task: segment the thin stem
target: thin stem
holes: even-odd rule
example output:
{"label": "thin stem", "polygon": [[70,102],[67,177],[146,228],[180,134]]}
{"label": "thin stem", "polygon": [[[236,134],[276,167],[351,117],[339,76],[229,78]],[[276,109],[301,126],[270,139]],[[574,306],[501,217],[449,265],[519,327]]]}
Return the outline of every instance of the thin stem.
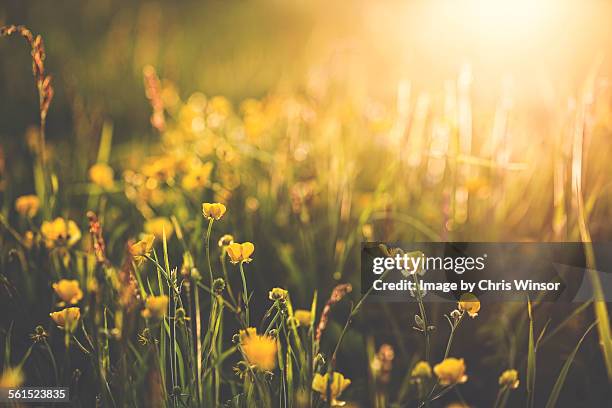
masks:
{"label": "thin stem", "polygon": [[425,346],[425,361],[430,362],[430,342],[429,325],[426,314],[419,283],[418,278],[416,273],[412,274],[415,284],[415,288],[417,296],[417,300],[419,307],[421,316],[420,316],[423,321],[424,326]]}
{"label": "thin stem", "polygon": [[247,285],[243,266],[243,262],[240,262],[239,266],[240,268],[241,277],[243,286],[243,299],[245,306],[245,319],[246,325],[248,328],[250,320],[249,315],[249,299]]}
{"label": "thin stem", "polygon": [[53,353],[46,339],[43,340],[43,341],[46,348],[50,356],[52,364],[54,371],[56,381],[56,385],[60,386],[59,385],[59,376],[56,361]]}
{"label": "thin stem", "polygon": [[196,283],[194,293],[194,297],[196,320],[195,324],[196,326],[196,351],[197,379],[197,386],[199,402],[203,400],[203,393],[201,381],[202,369],[202,350],[201,327],[201,317],[198,286]]}
{"label": "thin stem", "polygon": [[220,257],[220,260],[221,264],[229,296],[235,306],[237,303],[235,296],[234,296],[226,266],[225,262],[226,256],[226,252],[224,248]]}
{"label": "thin stem", "polygon": [[[206,237],[206,253],[209,275],[210,282],[210,286],[212,289],[213,281],[213,274],[210,253],[210,240],[214,219],[210,218],[207,230]],[[211,294],[211,302],[212,304],[214,298],[214,294],[212,292]]]}
{"label": "thin stem", "polygon": [[455,331],[463,319],[465,312],[461,314],[461,315],[457,321],[457,323],[452,326],[451,329],[444,356],[445,360],[449,355],[454,336]]}

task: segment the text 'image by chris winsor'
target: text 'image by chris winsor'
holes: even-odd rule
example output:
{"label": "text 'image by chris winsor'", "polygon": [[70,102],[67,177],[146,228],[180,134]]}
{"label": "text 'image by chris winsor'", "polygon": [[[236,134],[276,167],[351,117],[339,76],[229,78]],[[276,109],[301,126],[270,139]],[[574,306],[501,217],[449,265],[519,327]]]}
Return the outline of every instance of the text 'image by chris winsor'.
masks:
{"label": "text 'image by chris winsor'", "polygon": [[242,0],[112,0],[80,1],[0,0],[0,407],[168,408],[609,408],[612,396],[612,2],[591,0]]}

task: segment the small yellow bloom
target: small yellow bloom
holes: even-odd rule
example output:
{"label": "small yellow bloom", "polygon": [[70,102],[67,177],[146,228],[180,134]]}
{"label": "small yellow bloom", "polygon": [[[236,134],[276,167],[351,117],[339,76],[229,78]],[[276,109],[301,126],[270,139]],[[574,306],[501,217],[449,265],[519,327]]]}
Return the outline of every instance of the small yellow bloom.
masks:
{"label": "small yellow bloom", "polygon": [[55,292],[62,301],[69,304],[75,304],[79,302],[83,297],[83,293],[77,280],[62,279],[58,282],[53,284],[52,286]]}
{"label": "small yellow bloom", "polygon": [[155,236],[151,234],[144,234],[141,240],[131,245],[129,250],[136,263],[140,265],[146,261],[148,255],[149,256],[152,250],[155,238]]}
{"label": "small yellow bloom", "polygon": [[214,113],[222,116],[223,117],[227,117],[231,113],[232,109],[231,102],[226,98],[222,96],[213,96],[208,103],[207,109],[210,115]]}
{"label": "small yellow bloom", "polygon": [[[346,402],[337,400],[337,399],[346,388],[351,384],[351,380],[344,377],[341,373],[333,372],[333,378],[329,390],[329,394],[331,398],[330,403],[332,407],[337,406],[344,406]],[[324,400],[327,400],[329,380],[329,372],[323,375],[316,373],[313,379],[312,385],[312,389],[320,394]]]}
{"label": "small yellow bloom", "polygon": [[142,312],[142,316],[146,318],[153,318],[160,319],[164,317],[167,313],[169,299],[167,295],[162,295],[158,296],[150,296],[146,298],[145,304],[145,308]]}
{"label": "small yellow bloom", "polygon": [[24,381],[24,377],[23,373],[20,368],[5,367],[4,371],[0,377],[0,388],[17,388],[21,386]]}
{"label": "small yellow bloom", "polygon": [[264,371],[270,371],[274,369],[276,365],[277,347],[277,340],[267,335],[258,335],[255,328],[250,327],[245,330],[240,330],[240,346],[249,364],[255,366]]}
{"label": "small yellow bloom", "polygon": [[218,220],[222,218],[226,211],[226,205],[219,203],[202,203],[202,212],[205,218]]}
{"label": "small yellow bloom", "polygon": [[434,366],[433,370],[438,378],[441,385],[447,385],[465,383],[468,378],[465,372],[466,369],[464,359],[459,359],[450,357],[452,358],[447,358],[440,363]]}
{"label": "small yellow bloom", "polygon": [[276,287],[278,288],[273,288],[269,293],[269,299],[273,301],[278,301],[276,300],[283,302],[287,299],[288,295],[288,291],[284,289],[280,288]]}
{"label": "small yellow bloom", "polygon": [[474,294],[470,293],[464,293],[460,298],[458,304],[458,309],[461,311],[467,312],[470,317],[474,318],[477,316],[481,306],[478,298]]}
{"label": "small yellow bloom", "polygon": [[114,172],[111,167],[104,163],[97,163],[92,166],[89,170],[89,177],[92,182],[93,183],[105,189],[109,189],[113,187],[114,183]]}
{"label": "small yellow bloom", "polygon": [[430,378],[432,375],[432,371],[431,367],[428,362],[424,361],[419,361],[414,367],[412,371],[411,372],[411,376],[417,378]]}
{"label": "small yellow bloom", "polygon": [[294,317],[301,327],[302,326],[310,326],[312,321],[312,314],[310,310],[307,310],[299,309],[294,311]]}
{"label": "small yellow bloom", "polygon": [[234,242],[234,238],[233,236],[229,234],[225,234],[219,239],[218,244],[219,247],[225,247],[233,243]]}
{"label": "small yellow bloom", "polygon": [[76,328],[78,322],[80,318],[80,307],[70,307],[59,311],[50,313],[50,316],[57,326],[69,332],[73,332]]}
{"label": "small yellow bloom", "polygon": [[499,378],[499,385],[503,387],[507,387],[511,389],[515,389],[518,388],[520,382],[518,376],[517,370],[513,369],[508,369],[501,374]]}
{"label": "small yellow bloom", "polygon": [[34,233],[31,231],[29,230],[25,232],[23,236],[23,243],[26,247],[26,248],[30,249],[33,247],[35,238]]}
{"label": "small yellow bloom", "polygon": [[63,218],[59,217],[51,221],[43,221],[41,228],[41,233],[48,248],[65,245],[69,247],[75,244],[81,237],[81,233],[76,223],[71,220],[66,220]]}
{"label": "small yellow bloom", "polygon": [[144,225],[144,231],[148,234],[153,234],[157,239],[162,239],[163,235],[164,230],[167,238],[172,236],[174,230],[172,222],[166,218],[162,217],[157,217],[146,221]]}
{"label": "small yellow bloom", "polygon": [[37,196],[33,195],[25,195],[17,198],[15,202],[15,208],[18,213],[23,216],[26,216],[30,218],[34,217],[38,213],[40,206],[40,200]]}
{"label": "small yellow bloom", "polygon": [[213,167],[211,163],[206,163],[206,164],[195,166],[189,169],[189,170],[183,177],[181,181],[181,185],[184,189],[188,191],[200,189],[205,187],[209,182],[211,172]]}
{"label": "small yellow bloom", "polygon": [[255,247],[251,242],[246,242],[241,244],[239,243],[233,243],[227,246],[227,254],[229,255],[231,263],[247,262],[247,263],[253,260],[249,257],[253,254]]}

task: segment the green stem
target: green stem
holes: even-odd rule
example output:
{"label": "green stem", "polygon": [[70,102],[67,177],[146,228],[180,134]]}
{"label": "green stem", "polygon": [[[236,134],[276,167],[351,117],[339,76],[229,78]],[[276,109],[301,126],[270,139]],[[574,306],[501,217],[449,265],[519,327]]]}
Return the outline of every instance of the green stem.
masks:
{"label": "green stem", "polygon": [[45,347],[46,348],[49,354],[53,368],[56,381],[56,385],[59,386],[59,376],[55,357],[46,339],[43,340]]}
{"label": "green stem", "polygon": [[240,270],[243,287],[243,299],[245,306],[245,319],[246,327],[249,327],[250,318],[249,317],[249,299],[247,285],[243,266],[243,262],[240,262]]}
{"label": "green stem", "polygon": [[421,316],[420,316],[423,321],[424,325],[425,347],[425,361],[430,362],[430,343],[429,324],[427,318],[420,288],[418,278],[416,273],[412,274],[415,285],[415,288],[417,296],[417,300]]}
{"label": "green stem", "polygon": [[227,268],[225,262],[226,256],[226,252],[224,248],[220,257],[220,259],[221,265],[229,295],[234,305],[238,305],[232,289],[231,284],[227,270]]}
{"label": "green stem", "polygon": [[462,313],[457,322],[451,329],[444,356],[444,360],[448,357],[453,340],[455,331],[461,322],[464,316],[465,312],[463,313]]}
{"label": "green stem", "polygon": [[[210,239],[214,220],[215,219],[211,218],[208,225],[206,236],[206,253],[209,275],[210,282],[210,286],[212,289],[213,281],[213,274],[210,253]],[[214,298],[214,294],[211,293],[211,303],[213,302]]]}
{"label": "green stem", "polygon": [[196,283],[194,293],[194,297],[196,320],[195,324],[196,328],[196,357],[197,375],[196,377],[197,381],[197,385],[198,395],[199,401],[203,401],[203,393],[201,380],[202,370],[202,350],[201,327],[201,317],[198,286]]}

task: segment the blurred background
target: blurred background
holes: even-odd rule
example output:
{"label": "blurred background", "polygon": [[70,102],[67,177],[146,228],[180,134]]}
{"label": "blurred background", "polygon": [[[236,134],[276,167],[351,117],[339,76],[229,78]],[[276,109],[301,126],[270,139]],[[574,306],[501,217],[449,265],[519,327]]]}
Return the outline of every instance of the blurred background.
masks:
{"label": "blurred background", "polygon": [[[386,1],[277,1],[130,1],[4,0],[0,6],[0,24],[24,24],[44,38],[47,54],[46,69],[54,78],[55,97],[48,116],[47,141],[61,186],[55,215],[72,216],[86,233],[85,210],[93,208],[104,217],[110,255],[119,260],[127,239],[135,237],[151,217],[175,215],[193,237],[190,244],[201,249],[199,202],[213,199],[226,202],[230,211],[223,229],[257,245],[253,276],[256,293],[263,300],[271,286],[286,286],[300,307],[307,307],[315,289],[324,298],[336,282],[351,281],[358,289],[358,247],[361,240],[581,241],[577,196],[583,196],[592,240],[609,240],[612,229],[611,163],[612,145],[612,3],[593,1]],[[0,40],[0,188],[5,216],[15,218],[13,198],[33,192],[31,132],[38,122],[37,94],[32,80],[29,50],[20,38]],[[524,365],[525,305],[516,303],[483,310],[478,321],[467,321],[462,329],[478,336],[457,341],[457,354],[466,357],[474,374],[464,391],[477,406],[488,406],[498,390],[486,383],[508,364]],[[385,306],[366,307],[339,356],[340,364],[357,385],[349,396],[356,401],[369,401],[363,375],[371,355],[363,345],[394,344],[397,356],[391,388],[397,391],[421,344],[419,335],[411,332],[414,310],[399,314]],[[152,178],[145,166],[159,157],[182,157],[186,152],[215,163],[214,177],[224,188],[207,185],[203,191],[176,193],[174,186],[160,180],[162,197],[140,206],[140,191],[131,190],[134,172]],[[567,406],[601,406],[610,396],[596,336],[590,336],[566,388]],[[548,393],[563,360],[593,317],[580,314],[559,332],[572,340],[542,352],[541,385]],[[162,83],[168,126],[161,132],[151,125],[151,105],[145,95],[143,68],[153,66]],[[118,189],[103,193],[91,187],[87,170],[103,157],[115,170]],[[538,332],[549,318],[554,327],[570,313],[573,305],[541,307]],[[256,136],[249,134],[251,98],[262,102],[255,109],[265,123]],[[208,152],[196,140],[223,141],[224,151]],[[433,323],[446,330],[443,311],[432,307]],[[33,306],[33,315],[45,319],[48,311]],[[182,257],[178,243],[173,242],[173,259]],[[206,132],[196,126],[198,117],[206,119]],[[336,322],[329,329],[334,337],[342,328]],[[36,323],[23,322],[23,334]],[[339,305],[339,322],[348,313]]]}
{"label": "blurred background", "polygon": [[[103,0],[92,2],[5,0],[0,8],[0,22],[25,24],[45,36],[48,54],[47,67],[54,75],[58,92],[50,119],[50,138],[68,133],[76,139],[93,130],[73,127],[75,119],[85,115],[94,128],[104,118],[112,118],[121,138],[147,131],[148,106],[143,104],[142,69],[146,64],[154,64],[161,76],[175,82],[185,96],[197,90],[209,95],[223,94],[235,102],[248,97],[261,96],[279,86],[298,88],[319,71],[350,81],[353,91],[389,98],[394,96],[399,81],[408,79],[414,90],[442,91],[445,81],[454,80],[465,63],[471,66],[474,96],[485,103],[497,100],[504,86],[511,86],[518,106],[526,110],[543,109],[552,101],[563,104],[581,90],[588,75],[596,66],[602,74],[610,71],[610,60],[606,56],[612,44],[609,20],[612,8],[608,2],[552,1],[369,1],[247,1],[133,1]],[[4,137],[18,136],[36,116],[31,107],[34,100],[28,69],[28,55],[16,41],[4,41],[0,44],[1,106],[0,130]]]}

